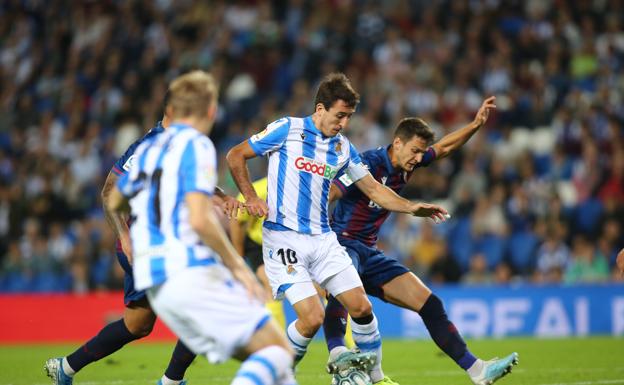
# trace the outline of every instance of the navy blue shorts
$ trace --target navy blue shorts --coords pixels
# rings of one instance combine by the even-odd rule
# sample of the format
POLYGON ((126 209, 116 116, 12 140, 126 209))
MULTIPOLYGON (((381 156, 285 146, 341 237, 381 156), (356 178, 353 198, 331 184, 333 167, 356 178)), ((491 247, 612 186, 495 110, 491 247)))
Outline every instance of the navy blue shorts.
POLYGON ((360 241, 345 238, 338 236, 339 243, 344 246, 361 278, 366 292, 371 295, 384 300, 384 296, 382 288, 384 284, 401 275, 411 271, 395 259, 387 256, 380 250, 366 245, 360 241))
POLYGON ((146 298, 146 294, 144 290, 139 291, 135 290, 134 281, 132 273, 132 268, 130 264, 126 255, 122 252, 119 249, 116 254, 118 261, 125 273, 124 278, 124 304, 127 306, 133 302, 142 300, 146 298))

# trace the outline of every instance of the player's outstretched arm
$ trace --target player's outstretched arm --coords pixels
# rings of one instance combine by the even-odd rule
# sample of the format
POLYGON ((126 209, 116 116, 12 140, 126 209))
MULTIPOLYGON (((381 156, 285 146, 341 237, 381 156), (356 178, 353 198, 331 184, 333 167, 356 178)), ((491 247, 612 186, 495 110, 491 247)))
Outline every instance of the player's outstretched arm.
POLYGON ((268 207, 266 203, 263 199, 259 198, 253 186, 249 175, 249 171, 246 162, 249 159, 255 158, 257 155, 246 140, 234 147, 227 153, 226 158, 230 171, 235 182, 240 191, 243 195, 245 199, 245 206, 250 214, 256 216, 263 216, 268 214, 268 207))
POLYGON ((622 275, 624 275, 624 247, 618 254, 616 258, 616 264, 622 275))
POLYGON ((496 108, 495 101, 495 96, 491 96, 484 100, 473 121, 467 125, 443 137, 432 146, 436 154, 436 159, 444 158, 467 142, 485 123, 489 116, 489 111, 496 108))
POLYGON ((188 207, 190 224, 194 231, 199 235, 203 242, 221 256, 223 264, 232 272, 233 276, 243 284, 251 295, 256 297, 265 301, 266 293, 257 280, 242 258, 236 251, 226 235, 219 221, 214 212, 214 206, 211 199, 203 193, 199 192, 191 192, 186 194, 185 201, 188 207))
POLYGON ((361 190, 372 200, 384 209, 395 212, 400 212, 422 217, 428 217, 432 219, 437 223, 445 221, 448 217, 448 212, 440 206, 421 202, 413 202, 401 197, 391 189, 375 180, 372 176, 369 174, 355 182, 356 186, 361 190))
MULTIPOLYGON (((117 182, 118 178, 114 173, 109 172, 101 192, 101 196, 104 214, 107 221, 114 233, 121 243, 122 250, 130 262, 132 262, 131 242, 127 222, 128 215, 124 212, 114 211, 109 208, 112 194, 112 192, 116 190, 115 186, 117 182)), ((117 190, 118 195, 115 199, 123 198, 123 196, 117 190)), ((121 199, 120 201, 115 203, 121 203, 121 199)))

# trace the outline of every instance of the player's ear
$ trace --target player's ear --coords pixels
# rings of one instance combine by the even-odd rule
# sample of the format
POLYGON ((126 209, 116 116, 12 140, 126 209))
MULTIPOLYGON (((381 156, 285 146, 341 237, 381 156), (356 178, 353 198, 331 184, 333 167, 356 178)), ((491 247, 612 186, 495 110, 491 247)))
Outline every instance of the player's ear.
POLYGON ((315 107, 315 112, 325 112, 326 110, 324 105, 322 104, 324 103, 317 103, 315 107))
POLYGON ((394 137, 393 142, 393 148, 398 149, 402 148, 403 144, 403 143, 400 137, 396 136, 398 137, 394 137))
POLYGON ((216 119, 217 113, 217 103, 213 103, 209 106, 208 111, 208 119, 212 122, 216 119))
POLYGON ((164 113, 165 117, 170 121, 173 115, 173 110, 172 106, 168 104, 168 106, 167 104, 164 110, 164 113))

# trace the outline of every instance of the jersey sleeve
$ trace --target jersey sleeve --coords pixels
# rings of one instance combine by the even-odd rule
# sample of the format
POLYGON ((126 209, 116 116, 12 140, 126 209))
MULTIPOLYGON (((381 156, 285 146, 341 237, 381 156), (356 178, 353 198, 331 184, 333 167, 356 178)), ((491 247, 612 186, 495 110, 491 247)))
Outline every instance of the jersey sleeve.
POLYGON ((213 143, 206 137, 200 137, 189 141, 185 147, 180 164, 181 186, 183 193, 200 192, 211 196, 214 192, 217 180, 216 157, 216 153, 213 143))
MULTIPOLYGON (((145 179, 140 177, 140 172, 139 167, 128 167, 128 170, 125 170, 120 174, 116 184, 118 189, 126 198, 130 199, 139 193, 144 187, 145 179)), ((138 158, 144 149, 145 148, 137 144, 132 150, 132 161, 138 160, 138 158)))
POLYGON ((430 165, 436 159, 436 155, 435 151, 433 147, 432 147, 427 148, 427 149, 423 155, 421 162, 416 166, 419 167, 426 167, 430 165))
POLYGON ((264 130, 248 139, 249 144, 257 156, 263 156, 270 152, 274 151, 280 148, 287 138, 290 127, 290 119, 284 117, 268 125, 264 130))
POLYGON ((352 182, 356 182, 370 173, 367 168, 362 161, 360 156, 354 146, 349 142, 349 161, 345 173, 352 182))
POLYGON ((127 173, 130 169, 132 165, 136 158, 135 151, 141 140, 142 139, 138 139, 138 140, 131 144, 124 153, 114 164, 110 171, 117 176, 121 176, 127 173))

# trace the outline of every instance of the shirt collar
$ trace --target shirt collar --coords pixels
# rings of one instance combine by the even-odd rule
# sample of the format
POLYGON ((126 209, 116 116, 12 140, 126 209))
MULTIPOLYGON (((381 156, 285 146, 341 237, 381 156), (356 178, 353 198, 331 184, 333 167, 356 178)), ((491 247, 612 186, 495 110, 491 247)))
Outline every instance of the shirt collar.
POLYGON ((392 174, 400 172, 402 170, 396 170, 393 166, 391 160, 389 156, 389 151, 391 144, 386 147, 386 148, 382 150, 382 155, 384 159, 386 166, 387 170, 392 174))

